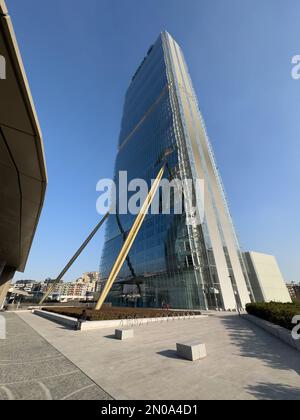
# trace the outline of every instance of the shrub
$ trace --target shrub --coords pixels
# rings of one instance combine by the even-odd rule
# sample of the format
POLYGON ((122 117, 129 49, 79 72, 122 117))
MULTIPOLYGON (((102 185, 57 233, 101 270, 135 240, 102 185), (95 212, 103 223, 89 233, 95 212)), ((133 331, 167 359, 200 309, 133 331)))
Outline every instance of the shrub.
MULTIPOLYGON (((145 308, 115 307, 104 307, 99 311, 91 309, 83 308, 69 307, 48 307, 46 306, 41 309, 49 312, 56 313, 67 316, 79 319, 82 315, 82 311, 85 309, 88 322, 89 321, 103 320, 107 320, 126 319, 131 320, 139 318, 156 318, 165 317, 170 315, 175 316, 179 316, 183 314, 182 312, 171 311, 158 309, 145 308)), ((198 311, 194 313, 199 316, 202 312, 198 311)))
POLYGON ((246 309, 249 314, 253 315, 270 322, 283 327, 287 329, 292 330, 294 327, 292 320, 295 315, 300 315, 300 304, 296 303, 283 303, 271 302, 269 303, 253 303, 246 305, 246 309))

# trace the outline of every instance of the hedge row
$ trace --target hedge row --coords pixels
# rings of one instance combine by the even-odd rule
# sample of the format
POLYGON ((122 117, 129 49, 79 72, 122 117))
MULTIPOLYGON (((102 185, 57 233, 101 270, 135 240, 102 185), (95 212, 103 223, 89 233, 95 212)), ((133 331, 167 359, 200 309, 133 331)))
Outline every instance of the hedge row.
POLYGON ((287 329, 292 330, 295 325, 292 324, 292 320, 295 315, 300 315, 300 303, 283 303, 271 302, 269 303, 253 303, 246 305, 246 309, 249 314, 253 315, 270 322, 283 327, 287 329))
MULTIPOLYGON (((99 311, 90 309, 86 309, 86 319, 90 321, 103 320, 129 319, 146 318, 174 317, 186 315, 187 316, 201 315, 201 311, 186 311, 186 312, 171 310, 170 311, 158 309, 136 308, 103 308, 99 311)), ((79 308, 63 307, 59 308, 43 307, 42 309, 46 311, 79 319, 82 315, 84 308, 79 308)))

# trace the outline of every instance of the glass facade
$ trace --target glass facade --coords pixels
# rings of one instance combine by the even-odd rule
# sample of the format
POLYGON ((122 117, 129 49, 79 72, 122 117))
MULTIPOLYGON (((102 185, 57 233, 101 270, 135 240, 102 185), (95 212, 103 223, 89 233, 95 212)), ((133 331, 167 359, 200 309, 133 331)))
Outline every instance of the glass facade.
MULTIPOLYGON (((186 213, 174 214, 171 201, 171 214, 147 215, 135 241, 107 299, 115 305, 158 307, 169 305, 173 308, 196 309, 218 308, 231 309, 237 306, 243 306, 249 299, 248 284, 243 272, 238 245, 220 180, 202 119, 181 50, 169 34, 164 31, 150 49, 133 77, 126 95, 120 134, 118 152, 115 165, 115 182, 118 190, 124 191, 118 184, 120 171, 127 171, 128 181, 138 178, 144 179, 151 187, 151 180, 156 178, 165 151, 169 149, 168 163, 164 175, 165 179, 204 179, 206 187, 205 196, 205 216, 202 224, 196 223, 200 215, 196 212, 194 223, 186 224, 186 213)), ((135 219, 134 215, 122 213, 117 202, 117 214, 109 217, 107 224, 105 240, 100 267, 100 277, 104 283, 109 274, 135 219)), ((192 202, 196 202, 193 189, 192 202)))

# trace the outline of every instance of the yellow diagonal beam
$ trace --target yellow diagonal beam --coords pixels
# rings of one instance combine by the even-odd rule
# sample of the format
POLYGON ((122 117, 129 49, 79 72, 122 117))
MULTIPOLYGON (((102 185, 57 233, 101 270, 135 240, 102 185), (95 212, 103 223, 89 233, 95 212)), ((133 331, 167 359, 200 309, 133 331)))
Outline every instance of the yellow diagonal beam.
POLYGON ((160 170, 155 180, 137 217, 122 248, 120 253, 117 258, 107 281, 95 308, 96 310, 100 310, 115 280, 118 275, 125 260, 129 252, 140 229, 150 206, 156 193, 165 170, 165 163, 160 170))

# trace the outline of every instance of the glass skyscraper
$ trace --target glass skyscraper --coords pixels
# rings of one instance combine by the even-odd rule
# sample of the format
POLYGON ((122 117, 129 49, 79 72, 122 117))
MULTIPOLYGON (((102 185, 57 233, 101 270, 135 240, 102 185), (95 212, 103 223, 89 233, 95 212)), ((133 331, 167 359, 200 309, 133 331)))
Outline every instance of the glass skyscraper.
MULTIPOLYGON (((203 179, 205 186, 205 219, 200 222, 198 209, 192 222, 186 224, 186 214, 148 214, 144 222, 108 297, 108 301, 116 305, 131 305, 151 307, 162 307, 165 303, 174 308, 199 309, 233 309, 244 306, 251 300, 251 292, 239 247, 213 154, 181 48, 167 32, 163 32, 155 43, 149 50, 133 77, 126 95, 117 156, 115 166, 115 181, 118 188, 123 189, 118 184, 118 175, 120 171, 128 171, 128 181, 137 178, 143 178, 150 185, 151 179, 155 179, 161 166, 160 162, 166 150, 172 150, 168 157, 168 164, 164 175, 169 181, 173 178, 186 179, 203 179)), ((103 282, 107 279, 135 218, 129 214, 122 214, 117 203, 117 214, 109 217, 107 224, 105 242, 100 265, 100 275, 103 282)))

